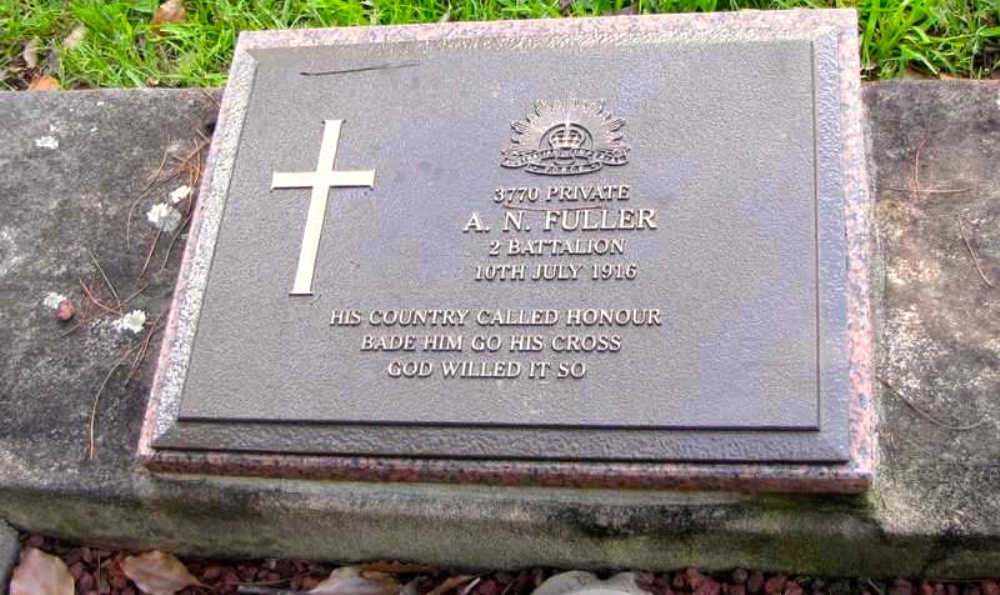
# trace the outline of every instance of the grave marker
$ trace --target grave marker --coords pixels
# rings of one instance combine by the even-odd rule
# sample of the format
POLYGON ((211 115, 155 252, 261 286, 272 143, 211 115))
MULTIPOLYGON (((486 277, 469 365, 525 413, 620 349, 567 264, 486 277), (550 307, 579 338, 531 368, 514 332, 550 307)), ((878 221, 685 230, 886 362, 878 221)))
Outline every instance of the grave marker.
POLYGON ((241 36, 200 201, 198 225, 189 247, 139 452, 152 469, 301 476, 567 484, 853 490, 864 488, 872 474, 866 214, 854 12, 793 11, 248 33, 241 36))

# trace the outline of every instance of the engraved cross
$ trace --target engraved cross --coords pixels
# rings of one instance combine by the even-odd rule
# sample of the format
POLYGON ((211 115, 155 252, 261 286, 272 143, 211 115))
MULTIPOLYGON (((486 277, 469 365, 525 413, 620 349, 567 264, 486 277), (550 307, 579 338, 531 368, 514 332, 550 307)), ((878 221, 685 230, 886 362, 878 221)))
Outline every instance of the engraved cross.
POLYGON ((323 137, 316 170, 311 172, 273 172, 271 189, 290 188, 312 188, 311 196, 302 243, 291 295, 312 295, 311 287, 330 189, 340 187, 363 187, 374 188, 375 169, 364 171, 333 171, 341 128, 344 120, 325 120, 323 137))

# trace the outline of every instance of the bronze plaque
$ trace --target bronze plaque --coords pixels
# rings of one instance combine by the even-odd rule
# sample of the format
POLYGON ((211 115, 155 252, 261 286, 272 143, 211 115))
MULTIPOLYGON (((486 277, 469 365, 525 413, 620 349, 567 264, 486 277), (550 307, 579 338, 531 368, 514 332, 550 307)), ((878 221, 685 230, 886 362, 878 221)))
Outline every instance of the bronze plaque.
POLYGON ((785 30, 748 27, 732 16, 716 29, 686 30, 676 20, 600 19, 572 24, 458 25, 447 36, 434 27, 398 28, 383 36, 360 30, 243 34, 229 85, 210 178, 205 181, 201 219, 177 305, 176 335, 157 389, 163 403, 151 444, 155 450, 393 457, 626 461, 843 463, 851 458, 849 422, 851 385, 849 255, 842 124, 843 72, 840 66, 843 29, 816 25, 785 30))

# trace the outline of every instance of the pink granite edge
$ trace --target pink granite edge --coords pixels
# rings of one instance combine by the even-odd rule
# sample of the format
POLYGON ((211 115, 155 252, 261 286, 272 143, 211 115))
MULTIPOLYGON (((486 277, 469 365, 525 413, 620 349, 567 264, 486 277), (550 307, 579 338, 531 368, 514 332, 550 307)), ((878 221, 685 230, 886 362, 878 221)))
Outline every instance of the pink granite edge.
MULTIPOLYGON (((137 449, 138 458, 142 463, 155 458, 155 451, 152 445, 156 428, 161 412, 161 394, 166 382, 166 375, 170 365, 173 346, 183 314, 183 305, 187 296, 187 278, 195 260, 204 221, 208 195, 213 185, 221 150, 214 135, 195 199, 195 209, 189 225, 188 236, 179 269, 174 293, 169 306, 169 313, 161 341, 152 386, 141 428, 137 449)), ((216 131, 227 125, 235 116, 233 106, 238 101, 225 92, 220 106, 216 121, 216 131)), ((236 49, 230 73, 235 71, 244 52, 236 49)))
POLYGON ((688 35, 696 35, 700 30, 717 34, 720 28, 729 28, 738 31, 767 31, 773 33, 787 29, 794 31, 803 25, 830 26, 842 29, 848 26, 857 27, 856 9, 794 9, 790 10, 747 10, 731 12, 612 16, 490 21, 475 21, 384 26, 364 26, 266 31, 242 31, 239 37, 239 45, 246 49, 263 49, 277 47, 309 47, 326 45, 360 43, 384 43, 410 41, 428 41, 472 37, 477 38, 511 36, 526 37, 559 33, 580 33, 599 27, 602 32, 651 33, 672 30, 688 35))
POLYGON ((841 100, 842 170, 844 179, 845 209, 848 255, 850 370, 851 457, 857 472, 874 480, 877 434, 873 387, 874 337, 870 299, 870 277, 871 255, 870 222, 872 206, 867 179, 864 132, 862 128, 864 104, 861 97, 860 64, 858 53, 858 36, 856 20, 851 18, 852 23, 840 29, 839 54, 841 73, 858 73, 853 76, 841 76, 841 100))

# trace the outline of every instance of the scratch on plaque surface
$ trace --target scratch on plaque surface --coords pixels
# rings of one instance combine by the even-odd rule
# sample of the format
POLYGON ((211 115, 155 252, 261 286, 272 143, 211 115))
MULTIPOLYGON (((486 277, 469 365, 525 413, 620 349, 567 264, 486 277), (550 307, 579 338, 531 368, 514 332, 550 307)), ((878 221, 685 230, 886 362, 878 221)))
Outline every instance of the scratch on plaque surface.
POLYGON ((346 74, 381 70, 405 68, 419 66, 419 60, 406 60, 406 61, 387 63, 373 66, 347 69, 324 71, 302 71, 299 75, 306 76, 320 76, 346 74))

